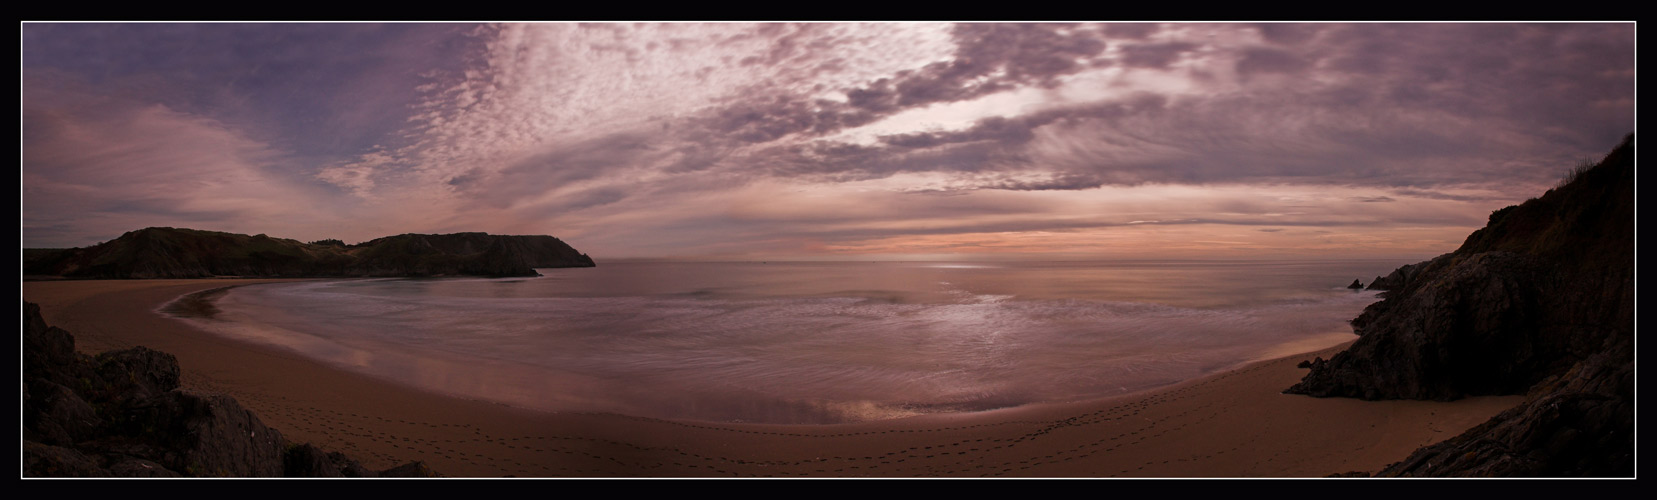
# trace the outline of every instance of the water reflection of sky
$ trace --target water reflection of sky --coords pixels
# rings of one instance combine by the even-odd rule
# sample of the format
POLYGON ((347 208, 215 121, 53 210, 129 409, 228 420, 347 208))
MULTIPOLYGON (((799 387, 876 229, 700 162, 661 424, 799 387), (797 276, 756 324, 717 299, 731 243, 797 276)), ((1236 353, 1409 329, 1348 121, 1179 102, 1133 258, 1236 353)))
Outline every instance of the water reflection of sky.
POLYGON ((916 412, 978 410, 1011 405, 1109 395, 1175 382, 1289 347, 1304 350, 1351 339, 1347 322, 1375 296, 1339 288, 1357 272, 1349 264, 1137 265, 1060 264, 971 266, 959 263, 895 263, 715 264, 673 263, 548 270, 544 278, 320 281, 237 288, 219 299, 220 319, 204 327, 282 347, 344 367, 433 390, 543 409, 616 411, 662 417, 784 422, 824 422, 900 416, 916 412), (1153 300, 1120 300, 1137 294, 1153 300))

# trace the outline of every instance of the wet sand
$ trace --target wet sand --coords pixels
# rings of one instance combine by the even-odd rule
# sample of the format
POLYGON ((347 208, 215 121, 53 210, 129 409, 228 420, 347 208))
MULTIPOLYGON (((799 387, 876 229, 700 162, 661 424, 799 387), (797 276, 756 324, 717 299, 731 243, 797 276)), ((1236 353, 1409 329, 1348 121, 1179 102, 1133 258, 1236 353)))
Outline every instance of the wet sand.
POLYGON ((1374 471, 1403 458, 1418 447, 1449 438, 1522 401, 1522 396, 1484 397, 1453 402, 1328 400, 1279 393, 1306 373, 1294 365, 1315 356, 1329 357, 1346 345, 1271 360, 1146 392, 1098 400, 839 425, 799 426, 672 421, 611 414, 539 412, 435 394, 325 366, 292 353, 215 336, 153 312, 161 305, 186 293, 273 280, 211 280, 61 281, 23 282, 24 299, 41 305, 46 322, 74 333, 79 350, 90 353, 141 345, 175 354, 180 362, 185 389, 230 394, 293 442, 309 442, 327 450, 344 452, 375 470, 418 459, 446 476, 469 477, 1180 477, 1320 477, 1348 471, 1374 471))

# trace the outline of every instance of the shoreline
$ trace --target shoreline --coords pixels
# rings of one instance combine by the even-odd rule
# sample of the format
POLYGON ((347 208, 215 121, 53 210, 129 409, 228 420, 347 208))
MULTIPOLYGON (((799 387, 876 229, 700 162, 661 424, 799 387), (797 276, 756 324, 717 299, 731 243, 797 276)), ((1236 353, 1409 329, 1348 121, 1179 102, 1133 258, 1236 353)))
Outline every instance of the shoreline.
POLYGON ((79 350, 91 353, 140 345, 172 353, 180 362, 184 389, 229 394, 290 440, 346 453, 372 469, 417 460, 450 477, 860 477, 1319 477, 1350 471, 1372 472, 1400 460, 1419 447, 1449 438, 1522 401, 1522 396, 1485 397, 1449 402, 1324 399, 1279 394, 1306 373, 1294 364, 1318 356, 1329 358, 1348 344, 1265 361, 1142 392, 1080 402, 1035 404, 1003 409, 829 425, 785 425, 675 421, 601 413, 543 412, 431 393, 339 369, 283 351, 214 335, 153 311, 184 294, 231 286, 288 280, 198 280, 24 281, 24 299, 41 305, 46 322, 75 334, 79 350))

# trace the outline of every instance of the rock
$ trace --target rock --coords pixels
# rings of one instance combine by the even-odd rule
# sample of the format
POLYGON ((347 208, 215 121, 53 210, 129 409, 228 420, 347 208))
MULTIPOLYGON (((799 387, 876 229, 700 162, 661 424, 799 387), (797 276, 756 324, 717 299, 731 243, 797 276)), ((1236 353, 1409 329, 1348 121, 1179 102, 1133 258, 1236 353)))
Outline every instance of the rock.
MULTIPOLYGON (((309 445, 289 446, 278 431, 265 426, 257 417, 229 396, 190 393, 179 389, 180 371, 173 355, 142 347, 103 353, 94 358, 73 351, 73 337, 69 333, 46 325, 35 304, 24 302, 24 360, 23 401, 24 475, 35 477, 110 477, 247 476, 370 477, 378 475, 340 453, 325 453, 309 445)), ((387 471, 405 477, 435 477, 425 464, 413 463, 387 471)))
POLYGON ((1419 449, 1403 461, 1387 467, 1376 475, 1387 477, 1430 476, 1501 477, 1545 476, 1552 477, 1625 477, 1634 475, 1633 369, 1631 348, 1621 348, 1580 362, 1564 379, 1571 382, 1533 395, 1523 403, 1462 434, 1440 443, 1419 449))
POLYGON ((93 358, 97 373, 106 383, 101 387, 107 397, 115 401, 144 400, 157 397, 179 387, 180 371, 176 358, 170 354, 140 346, 128 349, 102 353, 93 358))
POLYGON ((416 461, 404 464, 378 473, 378 477, 417 478, 425 478, 442 477, 422 462, 416 461))
POLYGON ((1347 288, 1356 290, 1360 290, 1364 288, 1364 287, 1360 279, 1355 279, 1347 288))
POLYGON ((88 368, 87 357, 75 351, 74 339, 68 332, 45 324, 37 305, 25 302, 23 314, 23 368, 26 379, 35 378, 48 380, 60 385, 71 387, 79 386, 95 375, 88 368))
POLYGON ((1325 397, 1338 396, 1371 399, 1417 399, 1450 400, 1468 395, 1519 394, 1548 374, 1567 354, 1554 338, 1543 334, 1540 305, 1547 288, 1533 258, 1504 252, 1489 252, 1469 258, 1448 269, 1431 284, 1413 293, 1370 306, 1352 323, 1361 337, 1351 348, 1335 355, 1324 367, 1319 367, 1287 392, 1325 397))
POLYGON ((1351 322, 1360 339, 1328 361, 1313 361, 1304 380, 1284 392, 1312 395, 1386 399, 1400 398, 1448 400, 1470 395, 1526 394, 1525 402, 1450 440, 1418 450, 1411 457, 1382 471, 1387 476, 1633 476, 1634 202, 1634 155, 1632 134, 1598 164, 1538 198, 1492 212, 1486 227, 1472 233, 1457 251, 1399 269, 1369 286, 1386 292, 1351 322))
POLYGON ((176 472, 169 470, 154 462, 141 459, 131 458, 111 465, 107 470, 109 476, 118 477, 183 477, 176 472))
POLYGON ((157 431, 149 436, 171 451, 163 462, 170 468, 195 476, 233 477, 278 477, 283 475, 283 452, 285 442, 277 431, 268 428, 252 413, 244 409, 231 397, 220 395, 202 395, 174 390, 167 398, 160 398, 159 411, 148 414, 157 431))
POLYGON ((364 468, 357 462, 337 452, 325 452, 307 443, 290 447, 285 456, 284 474, 288 477, 374 477, 376 474, 364 468))
POLYGON ((358 462, 350 458, 339 452, 328 452, 328 459, 337 466, 344 477, 376 477, 376 473, 365 468, 358 462))
POLYGON ((1401 289, 1406 286, 1425 269, 1438 267, 1443 264, 1444 260, 1452 254, 1445 254, 1431 260, 1419 263, 1402 266, 1385 277, 1376 277, 1366 289, 1383 291, 1401 289))
POLYGON ((43 444, 25 440, 23 448, 23 477, 96 477, 109 476, 108 472, 98 467, 95 461, 78 451, 68 448, 43 444))
POLYGON ((93 438, 103 424, 95 409, 72 390, 47 380, 37 380, 29 386, 27 393, 29 411, 24 414, 24 438, 52 445, 71 446, 77 442, 93 438))

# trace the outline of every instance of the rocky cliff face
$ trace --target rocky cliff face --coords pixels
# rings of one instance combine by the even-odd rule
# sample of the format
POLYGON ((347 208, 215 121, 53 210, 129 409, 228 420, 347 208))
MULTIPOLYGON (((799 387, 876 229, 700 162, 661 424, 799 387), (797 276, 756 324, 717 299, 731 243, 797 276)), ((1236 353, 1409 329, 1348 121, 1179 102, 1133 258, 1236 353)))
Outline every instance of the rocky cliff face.
POLYGON ((505 276, 536 276, 535 268, 560 267, 594 267, 592 259, 552 236, 510 236, 469 233, 438 235, 407 234, 382 238, 355 245, 344 245, 334 242, 310 244, 288 239, 173 228, 145 228, 93 247, 25 252, 24 273, 81 278, 141 279, 146 278, 195 278, 217 276, 272 277, 380 277, 462 275, 505 276))
POLYGON ((169 477, 192 476, 319 477, 436 476, 419 461, 383 471, 370 471, 340 453, 325 453, 307 444, 293 445, 229 396, 193 393, 179 389, 180 371, 173 355, 141 347, 89 356, 75 351, 73 337, 66 331, 45 325, 37 305, 25 302, 23 313, 24 374, 23 415, 23 475, 31 477, 169 477))
POLYGON ((1406 266, 1370 285, 1388 291, 1351 323, 1360 338, 1347 350, 1328 360, 1315 360, 1305 379, 1285 392, 1370 399, 1454 399, 1470 395, 1531 394, 1524 404, 1459 437, 1425 449, 1382 473, 1394 475, 1632 475, 1632 379, 1634 324, 1633 219, 1634 147, 1631 136, 1596 166, 1575 173, 1571 181, 1535 199, 1493 212, 1488 225, 1470 235, 1458 250, 1423 263, 1406 266))
POLYGON ((1386 477, 1432 476, 1511 477, 1626 477, 1634 475, 1634 373, 1632 343, 1618 342, 1615 346, 1574 365, 1571 369, 1538 385, 1525 402, 1460 435, 1440 443, 1419 449, 1404 460, 1389 466, 1375 475, 1386 477))

